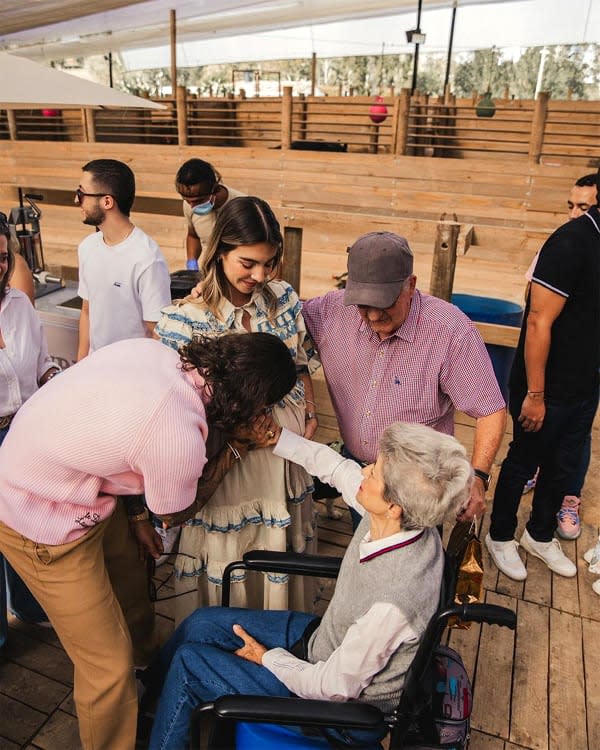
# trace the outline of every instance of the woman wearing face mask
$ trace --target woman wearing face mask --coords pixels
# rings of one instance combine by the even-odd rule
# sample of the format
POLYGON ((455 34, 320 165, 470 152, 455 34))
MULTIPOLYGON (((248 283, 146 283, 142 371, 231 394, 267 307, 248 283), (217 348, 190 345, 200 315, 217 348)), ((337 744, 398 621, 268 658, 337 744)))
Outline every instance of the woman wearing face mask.
POLYGON ((202 249, 207 247, 212 232, 219 212, 226 203, 236 197, 243 196, 241 192, 227 186, 221 182, 221 177, 217 170, 209 163, 200 159, 195 158, 187 161, 178 170, 175 181, 177 191, 183 199, 183 212, 187 222, 186 253, 186 266, 188 270, 198 271, 198 260, 202 249))
MULTIPOLYGON (((187 298, 164 309, 155 332, 165 344, 177 349, 198 335, 221 336, 233 331, 263 331, 278 336, 286 344, 296 363, 298 378, 295 388, 272 410, 275 421, 296 433, 311 438, 317 427, 313 391, 304 347, 305 331, 298 297, 288 283, 274 278, 282 257, 282 238, 278 222, 268 204, 257 197, 238 197, 226 204, 219 214, 209 244, 203 251, 200 261, 202 279, 199 299, 187 298)), ((182 530, 179 550, 182 554, 176 558, 176 594, 189 593, 175 599, 177 623, 199 606, 221 604, 220 584, 224 567, 251 548, 285 550, 288 545, 296 551, 312 551, 316 544, 312 504, 312 479, 304 469, 275 456, 268 450, 257 450, 242 458, 226 475, 206 505, 182 530)), ((304 582, 293 582, 288 593, 287 577, 261 577, 236 584, 232 595, 237 605, 283 609, 289 606, 304 608, 309 593, 304 582)))
MULTIPOLYGON (((15 256, 9 248, 10 232, 5 214, 0 213, 0 446, 8 433, 13 417, 24 401, 60 370, 48 356, 46 341, 41 324, 27 295, 18 289, 8 285, 15 265, 15 256)), ((21 620, 38 623, 47 621, 46 615, 20 578, 0 554, 0 648, 4 643, 8 632, 7 619, 7 598, 6 583, 10 599, 10 609, 21 620)))

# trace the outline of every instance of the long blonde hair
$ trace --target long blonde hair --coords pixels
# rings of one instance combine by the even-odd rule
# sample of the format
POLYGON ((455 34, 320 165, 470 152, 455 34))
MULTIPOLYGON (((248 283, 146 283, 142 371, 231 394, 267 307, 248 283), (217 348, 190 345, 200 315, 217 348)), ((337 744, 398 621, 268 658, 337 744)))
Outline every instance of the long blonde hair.
MULTIPOLYGON (((279 223, 267 202, 255 196, 241 196, 227 202, 219 212, 216 222, 207 247, 203 249, 199 262, 201 277, 201 301, 215 316, 219 318, 219 305, 223 297, 228 298, 228 284, 220 260, 224 255, 240 246, 267 242, 275 251, 272 276, 277 275, 283 254, 283 242, 279 223)), ((273 315, 276 308, 277 298, 266 282, 262 289, 269 315, 273 315)))

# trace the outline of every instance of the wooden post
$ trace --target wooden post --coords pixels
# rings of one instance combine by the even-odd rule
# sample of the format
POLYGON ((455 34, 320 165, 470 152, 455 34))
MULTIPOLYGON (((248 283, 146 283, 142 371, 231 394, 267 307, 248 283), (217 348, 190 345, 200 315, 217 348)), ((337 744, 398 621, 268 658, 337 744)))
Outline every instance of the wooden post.
POLYGON ((300 112, 299 135, 299 140, 306 140, 307 129, 308 115, 308 104, 306 98, 303 93, 299 95, 300 103, 300 112))
POLYGON ((410 89, 404 87, 401 91, 400 96, 395 98, 395 114, 397 112, 397 116, 395 120, 395 126, 393 140, 393 153, 397 155, 406 155, 407 146, 408 128, 410 109, 410 89))
POLYGON ((84 140, 87 142, 96 142, 96 132, 94 114, 94 110, 91 108, 85 108, 82 110, 83 116, 83 122, 84 140))
POLYGON ((542 151, 549 96, 549 92, 539 92, 536 100, 531 129, 529 145, 529 161, 536 164, 539 163, 542 151))
POLYGON ((281 149, 290 149, 292 137, 292 111, 293 107, 292 94, 292 86, 285 86, 283 89, 281 121, 281 149))
POLYGON ((311 96, 315 96, 316 87, 317 69, 317 55, 313 51, 311 61, 311 96))
POLYGON ((369 140, 368 153, 374 154, 378 154, 379 136, 379 125, 375 123, 368 125, 369 131, 369 140))
POLYGON ((187 107, 186 90, 185 86, 178 86, 176 92, 176 109, 177 119, 178 141, 179 145, 184 146, 188 144, 187 129, 187 107))
POLYGON ((457 244, 460 226, 457 222, 446 221, 443 213, 437 228, 433 258, 429 294, 448 301, 451 299, 455 270, 457 250, 457 244))
POLYGON ((170 52, 171 74, 171 87, 173 96, 175 99, 177 86, 177 65, 176 42, 176 11, 173 9, 169 11, 170 17, 170 52))
POLYGON ((7 121, 9 132, 10 140, 18 140, 17 131, 17 127, 15 111, 11 109, 6 110, 7 114, 7 121))
POLYGON ((301 258, 303 229, 299 228, 286 226, 284 228, 284 249, 281 273, 281 277, 287 281, 294 289, 299 296, 300 292, 301 258))

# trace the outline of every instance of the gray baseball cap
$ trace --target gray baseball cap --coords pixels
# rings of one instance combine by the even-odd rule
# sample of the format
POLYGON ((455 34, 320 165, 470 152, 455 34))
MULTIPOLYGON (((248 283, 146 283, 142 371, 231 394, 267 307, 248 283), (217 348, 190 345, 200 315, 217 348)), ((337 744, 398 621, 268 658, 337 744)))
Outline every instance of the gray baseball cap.
POLYGON ((344 297, 344 305, 362 305, 382 309, 392 306, 400 294, 403 284, 413 271, 413 255, 406 239, 391 232, 371 232, 360 237, 348 250, 348 274, 344 297))

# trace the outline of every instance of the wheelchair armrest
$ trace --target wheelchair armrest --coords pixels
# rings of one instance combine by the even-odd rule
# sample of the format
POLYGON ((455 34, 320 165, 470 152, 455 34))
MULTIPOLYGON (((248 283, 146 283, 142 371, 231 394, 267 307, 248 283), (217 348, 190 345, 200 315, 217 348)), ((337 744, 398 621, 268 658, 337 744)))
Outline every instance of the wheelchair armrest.
POLYGON ((220 697, 214 704, 214 715, 220 719, 251 722, 257 722, 318 727, 343 727, 357 729, 375 729, 381 726, 384 721, 384 715, 375 707, 361 702, 339 702, 296 698, 235 695, 220 697))
POLYGON ((338 557, 318 555, 309 555, 290 552, 282 552, 263 550, 253 550, 244 554, 243 561, 246 569, 267 572, 275 572, 334 578, 339 574, 342 558, 338 557))
POLYGON ((222 606, 228 607, 230 602, 231 576, 235 570, 246 570, 303 575, 317 577, 336 578, 340 569, 342 558, 337 557, 314 555, 307 555, 290 552, 282 552, 263 550, 253 550, 244 554, 243 560, 230 563, 224 568, 222 586, 222 606))
POLYGON ((438 621, 454 616, 457 616, 460 620, 484 623, 502 626, 515 630, 517 621, 516 613, 508 608, 492 604, 466 604, 460 605, 456 604, 446 608, 438 614, 438 621))

